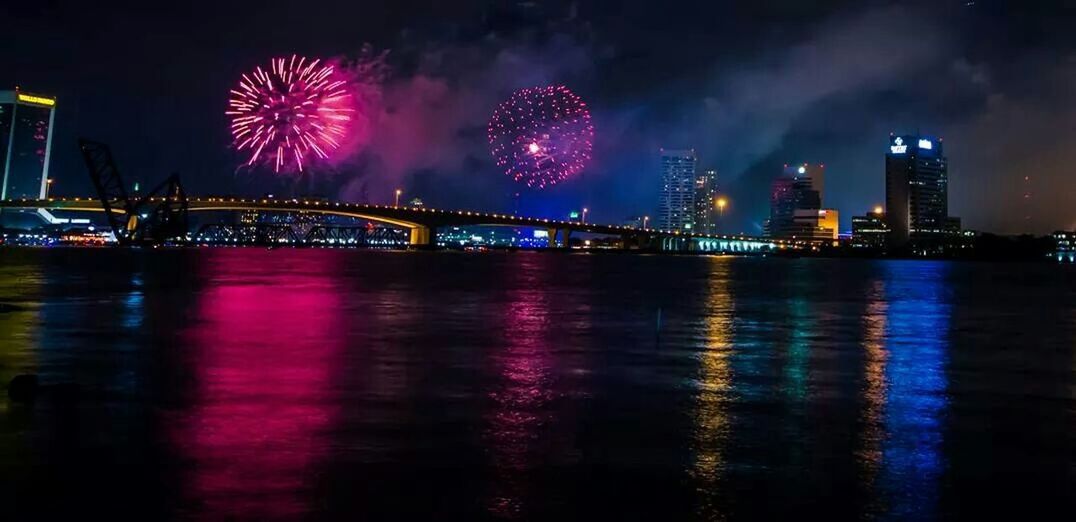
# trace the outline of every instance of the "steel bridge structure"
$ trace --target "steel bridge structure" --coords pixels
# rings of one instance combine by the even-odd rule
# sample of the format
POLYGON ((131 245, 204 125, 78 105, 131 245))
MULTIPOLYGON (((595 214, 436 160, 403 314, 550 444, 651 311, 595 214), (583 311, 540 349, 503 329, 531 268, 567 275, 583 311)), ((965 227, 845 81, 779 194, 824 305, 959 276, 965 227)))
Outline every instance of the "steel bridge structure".
MULTIPOLYGON (((804 250, 819 246, 820 241, 804 240, 786 240, 738 235, 713 235, 685 233, 647 228, 572 221, 465 210, 447 210, 419 207, 365 204, 305 199, 210 197, 186 198, 185 212, 246 211, 311 213, 360 219, 406 230, 411 247, 432 248, 437 247, 437 231, 446 227, 499 226, 547 230, 550 247, 567 247, 572 234, 584 233, 620 237, 622 248, 662 251, 682 251, 745 253, 765 253, 789 249, 804 250)), ((89 197, 70 198, 28 199, 0 201, 0 208, 19 209, 46 209, 52 211, 95 212, 125 215, 126 208, 104 205, 100 199, 89 197)), ((168 203, 164 197, 149 197, 143 202, 150 206, 168 203)), ((318 234, 336 233, 329 230, 318 234)))
POLYGON ((80 138, 79 147, 98 197, 0 200, 0 209, 44 210, 66 212, 99 212, 104 214, 118 242, 125 245, 199 242, 200 237, 212 236, 231 240, 251 238, 256 242, 300 242, 294 229, 284 224, 262 223, 235 225, 207 225, 192 236, 188 227, 188 213, 193 212, 269 212, 317 214, 346 217, 382 224, 381 230, 368 232, 357 227, 327 227, 318 225, 308 231, 300 241, 309 244, 354 244, 369 241, 382 244, 399 240, 397 230, 403 231, 410 246, 416 248, 438 248, 438 231, 449 227, 496 226, 539 229, 547 232, 549 247, 569 247, 571 234, 592 234, 618 237, 620 248, 680 252, 769 253, 787 249, 802 250, 817 248, 823 242, 816 240, 788 240, 732 235, 712 235, 626 226, 570 221, 468 210, 448 210, 409 206, 364 204, 304 198, 280 199, 276 198, 188 197, 177 174, 173 174, 145 195, 129 194, 107 144, 80 138))

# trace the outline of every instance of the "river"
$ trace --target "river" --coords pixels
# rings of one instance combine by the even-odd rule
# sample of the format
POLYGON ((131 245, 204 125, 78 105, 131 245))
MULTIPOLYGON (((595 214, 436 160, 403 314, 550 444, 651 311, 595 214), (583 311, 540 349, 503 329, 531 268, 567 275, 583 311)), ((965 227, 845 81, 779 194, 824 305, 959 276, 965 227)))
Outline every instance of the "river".
POLYGON ((0 398, 0 499, 13 520, 70 518, 158 519, 479 519, 710 520, 756 518, 919 519, 989 517, 1041 518, 1073 510, 1076 472, 1076 266, 842 259, 791 259, 610 254, 404 252, 223 248, 174 250, 70 249, 0 249, 0 382, 26 372, 38 375, 42 389, 30 404, 0 398))

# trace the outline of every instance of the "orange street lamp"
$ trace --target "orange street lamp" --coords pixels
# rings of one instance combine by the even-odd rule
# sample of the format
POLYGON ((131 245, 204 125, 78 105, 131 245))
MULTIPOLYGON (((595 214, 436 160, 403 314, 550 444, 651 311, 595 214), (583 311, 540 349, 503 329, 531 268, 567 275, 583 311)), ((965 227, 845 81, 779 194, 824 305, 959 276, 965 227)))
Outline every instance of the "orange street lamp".
POLYGON ((54 179, 49 177, 46 181, 46 187, 44 196, 46 200, 48 197, 49 192, 54 181, 54 179))
POLYGON ((724 210, 728 203, 727 199, 724 197, 719 197, 716 202, 716 205, 719 211, 720 216, 723 217, 724 210))
POLYGON ((874 207, 874 213, 877 215, 882 215, 884 212, 884 208, 880 205, 874 207))

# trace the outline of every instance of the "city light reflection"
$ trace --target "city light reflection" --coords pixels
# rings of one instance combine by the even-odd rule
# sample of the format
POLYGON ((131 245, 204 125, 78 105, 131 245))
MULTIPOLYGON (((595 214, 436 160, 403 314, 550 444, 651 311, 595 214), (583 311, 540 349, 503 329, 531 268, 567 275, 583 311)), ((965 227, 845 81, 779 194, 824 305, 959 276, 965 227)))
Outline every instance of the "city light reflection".
POLYGON ((302 271, 280 266, 295 259, 269 256, 259 259, 269 266, 252 266, 249 251, 222 249, 211 252, 208 287, 201 292, 193 325, 185 334, 195 381, 192 404, 180 414, 170 417, 172 438, 186 464, 187 477, 183 485, 184 511, 197 518, 228 519, 300 518, 312 509, 308 500, 317 463, 329 445, 321 439, 335 413, 324 406, 330 402, 332 365, 342 347, 340 313, 342 302, 337 283, 329 274, 336 273, 335 256, 305 256, 302 271), (273 277, 273 284, 249 284, 260 272, 273 277))
POLYGON ((883 400, 885 433, 882 443, 879 484, 885 512, 895 518, 933 518, 937 516, 940 481, 944 466, 942 454, 942 419, 948 406, 946 367, 948 356, 949 305, 946 279, 951 266, 943 262, 912 263, 896 261, 885 263, 885 284, 888 307, 885 327, 886 351, 884 381, 888 386, 883 400))
MULTIPOLYGON (((38 266, 14 263, 0 265, 0 340, 0 381, 4 386, 17 374, 36 370, 37 360, 36 353, 39 340, 38 328, 40 319, 40 313, 35 301, 41 282, 42 275, 38 266)), ((9 401, 0 399, 0 412, 9 406, 9 401)))
POLYGON ((488 419, 489 426, 486 433, 491 454, 493 474, 492 491, 487 502, 487 510, 496 517, 519 518, 525 513, 524 501, 527 491, 526 473, 535 466, 535 452, 540 443, 538 431, 550 421, 549 405, 554 398, 551 383, 554 363, 547 335, 551 327, 550 306, 551 295, 544 291, 542 276, 546 274, 534 259, 523 259, 518 269, 511 273, 520 280, 508 282, 508 300, 503 309, 502 323, 504 348, 491 355, 502 383, 490 393, 494 408, 488 419))
POLYGON ((876 482, 883 460, 882 448, 886 438, 884 419, 888 387, 886 376, 886 364, 888 356, 886 345, 886 338, 888 304, 886 300, 884 281, 875 281, 867 295, 866 312, 863 316, 864 382, 863 390, 864 408, 861 418, 862 426, 860 447, 858 449, 858 459, 863 475, 862 483, 872 500, 873 508, 878 510, 877 499, 876 482))
POLYGON ((698 390, 694 414, 695 425, 693 436, 694 465, 693 472, 701 501, 699 511, 707 516, 713 516, 719 509, 715 499, 720 492, 726 468, 725 453, 731 428, 729 416, 729 407, 733 400, 732 375, 730 360, 733 353, 733 321, 735 310, 730 284, 730 258, 711 258, 708 279, 707 301, 703 308, 706 312, 703 322, 704 349, 698 353, 699 363, 697 382, 698 390))

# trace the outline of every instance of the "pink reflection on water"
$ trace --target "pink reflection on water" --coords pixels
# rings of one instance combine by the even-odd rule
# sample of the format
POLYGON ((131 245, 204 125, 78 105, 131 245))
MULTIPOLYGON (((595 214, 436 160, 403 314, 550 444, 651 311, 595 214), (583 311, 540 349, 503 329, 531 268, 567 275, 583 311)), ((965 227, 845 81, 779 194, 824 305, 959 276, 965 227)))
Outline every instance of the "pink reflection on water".
POLYGON ((532 267, 523 266, 519 274, 522 280, 509 283, 513 286, 503 311, 502 324, 505 345, 500 353, 493 354, 493 360, 502 382, 490 395, 495 407, 487 418, 486 440, 491 454, 491 463, 493 474, 492 489, 487 500, 487 509, 496 516, 506 518, 519 518, 524 510, 523 500, 527 487, 526 474, 535 467, 542 429, 550 420, 549 404, 554 398, 552 387, 553 360, 552 349, 546 334, 551 326, 549 295, 543 291, 539 275, 532 267))
POLYGON ((197 305, 197 321, 185 340, 196 382, 193 403, 182 415, 174 418, 171 433, 186 466, 183 488, 184 508, 202 517, 255 519, 294 518, 310 511, 309 499, 315 482, 316 464, 325 455, 327 443, 322 438, 334 413, 330 388, 331 368, 342 346, 341 298, 331 277, 335 255, 313 255, 300 266, 291 260, 274 259, 272 252, 244 250, 220 250, 211 263, 212 276, 197 305))

